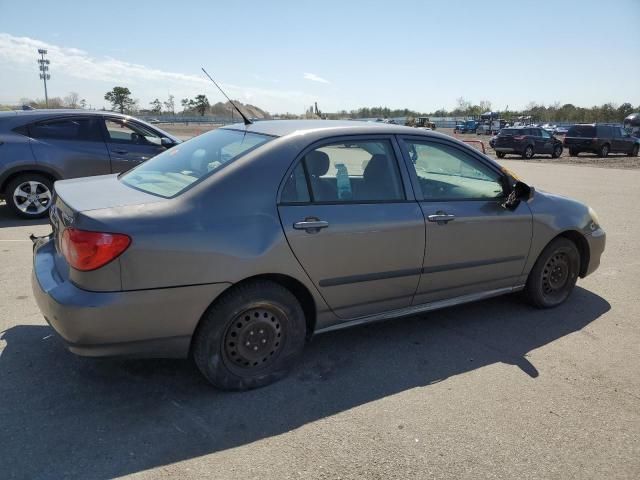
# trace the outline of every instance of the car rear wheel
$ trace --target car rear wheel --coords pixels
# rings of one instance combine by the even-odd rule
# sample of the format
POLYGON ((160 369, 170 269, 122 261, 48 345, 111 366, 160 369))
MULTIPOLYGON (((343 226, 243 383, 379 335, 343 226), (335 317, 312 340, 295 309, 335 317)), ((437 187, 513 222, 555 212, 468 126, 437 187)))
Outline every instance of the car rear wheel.
POLYGON ((195 362, 202 373, 213 386, 226 390, 246 390, 267 385, 283 378, 302 353, 306 335, 306 324, 302 307, 294 295, 284 287, 274 282, 260 280, 234 287, 217 300, 204 315, 193 339, 192 351, 195 362))
POLYGON ((631 152, 628 155, 632 157, 637 157, 639 152, 639 146, 637 143, 633 148, 631 152))
POLYGON ((567 299, 573 290, 579 274, 580 262, 580 255, 575 244, 567 238, 559 237, 552 241, 541 253, 528 277, 525 289, 529 303, 538 308, 551 308, 559 305, 567 299))
POLYGON ((609 153, 609 145, 607 144, 603 144, 599 151, 599 156, 603 158, 607 157, 609 153))
POLYGON ((53 192, 53 182, 48 178, 39 174, 25 174, 17 177, 9 182, 6 191, 6 198, 7 204, 13 213, 20 217, 30 219, 40 218, 47 215, 52 202, 53 192))
POLYGON ((496 152, 496 156, 501 159, 505 157, 505 152, 496 152))
POLYGON ((552 158, 559 158, 562 154, 563 150, 562 146, 558 145, 557 144, 554 148, 552 155, 552 158))
POLYGON ((533 158, 534 154, 534 150, 533 146, 530 145, 526 147, 522 155, 523 158, 528 160, 529 159, 533 158))

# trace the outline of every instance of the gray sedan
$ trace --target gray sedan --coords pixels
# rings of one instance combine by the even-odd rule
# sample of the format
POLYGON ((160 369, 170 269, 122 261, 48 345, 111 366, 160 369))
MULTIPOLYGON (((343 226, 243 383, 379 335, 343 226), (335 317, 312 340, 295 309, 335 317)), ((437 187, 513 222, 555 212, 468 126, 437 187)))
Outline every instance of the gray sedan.
POLYGON ((244 389, 262 386, 283 377, 301 354, 305 343, 313 334, 374 321, 391 319, 522 290, 534 307, 552 308, 567 300, 577 280, 598 268, 606 237, 593 210, 574 200, 534 190, 484 155, 453 138, 433 132, 386 124, 322 121, 267 121, 221 128, 178 145, 122 175, 109 175, 56 182, 56 197, 51 212, 52 234, 34 240, 33 290, 41 312, 74 353, 87 356, 135 355, 180 357, 191 355, 206 378, 221 389, 244 389))

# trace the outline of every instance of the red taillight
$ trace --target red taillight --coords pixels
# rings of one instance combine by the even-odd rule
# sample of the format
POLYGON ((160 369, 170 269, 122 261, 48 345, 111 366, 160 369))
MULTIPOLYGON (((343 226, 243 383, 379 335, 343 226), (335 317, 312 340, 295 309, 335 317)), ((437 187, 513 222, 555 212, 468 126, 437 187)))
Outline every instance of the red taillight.
POLYGON ((125 251, 131 243, 130 237, 123 234, 86 231, 70 228, 66 228, 63 233, 61 244, 61 250, 68 263, 75 269, 83 271, 88 271, 98 269, 113 260, 125 251))

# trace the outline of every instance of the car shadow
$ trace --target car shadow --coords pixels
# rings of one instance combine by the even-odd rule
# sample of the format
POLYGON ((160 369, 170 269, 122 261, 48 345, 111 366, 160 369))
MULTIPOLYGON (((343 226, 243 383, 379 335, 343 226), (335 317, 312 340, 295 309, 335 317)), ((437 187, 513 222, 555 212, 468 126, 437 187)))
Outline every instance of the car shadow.
POLYGON ((319 335, 309 344, 300 363, 285 380, 261 389, 240 393, 219 392, 207 384, 188 360, 144 360, 84 359, 68 353, 48 326, 15 326, 0 334, 6 345, 0 356, 0 458, 4 475, 26 478, 113 478, 239 446, 289 431, 312 422, 409 389, 425 386, 498 362, 516 366, 534 381, 540 373, 527 358, 527 353, 584 328, 611 308, 606 299, 577 287, 569 302, 553 310, 534 310, 513 295, 418 316, 319 335))
POLYGON ((48 217, 41 218, 37 219, 23 219, 16 216, 9 208, 5 202, 0 201, 0 228, 16 227, 38 225, 44 225, 49 223, 48 217))

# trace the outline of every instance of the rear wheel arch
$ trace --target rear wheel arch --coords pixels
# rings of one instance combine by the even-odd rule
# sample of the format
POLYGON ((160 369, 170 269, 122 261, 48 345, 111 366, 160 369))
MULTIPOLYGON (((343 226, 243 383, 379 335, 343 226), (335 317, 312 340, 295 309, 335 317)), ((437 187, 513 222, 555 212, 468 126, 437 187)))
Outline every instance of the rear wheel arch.
POLYGON ((290 276, 282 274, 262 274, 246 278, 239 282, 235 283, 231 286, 223 291, 219 296, 212 301, 200 318, 193 333, 190 349, 190 354, 193 354, 193 339, 195 339, 199 328, 208 311, 224 296, 229 295, 244 285, 262 280, 272 282, 283 287, 296 297, 301 306, 304 313, 306 326, 306 336, 309 340, 315 331, 316 321, 316 305, 312 295, 306 286, 296 279, 290 276))
POLYGON ((0 194, 7 195, 6 189, 9 184, 17 177, 31 174, 36 175, 40 175, 45 177, 49 179, 52 183, 62 178, 50 171, 46 169, 36 168, 28 168, 26 169, 19 169, 9 173, 6 177, 2 179, 0 186, 0 194))

